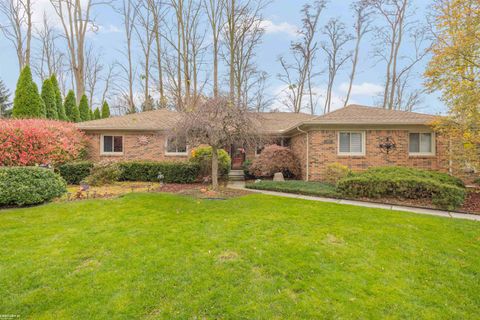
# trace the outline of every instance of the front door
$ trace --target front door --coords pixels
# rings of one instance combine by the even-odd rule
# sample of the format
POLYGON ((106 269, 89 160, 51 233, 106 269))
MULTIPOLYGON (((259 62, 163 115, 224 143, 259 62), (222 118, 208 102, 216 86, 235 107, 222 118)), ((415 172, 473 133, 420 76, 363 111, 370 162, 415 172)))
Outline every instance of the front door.
POLYGON ((235 170, 241 170, 243 164, 245 160, 245 151, 243 148, 232 145, 230 154, 232 162, 232 169, 235 170))

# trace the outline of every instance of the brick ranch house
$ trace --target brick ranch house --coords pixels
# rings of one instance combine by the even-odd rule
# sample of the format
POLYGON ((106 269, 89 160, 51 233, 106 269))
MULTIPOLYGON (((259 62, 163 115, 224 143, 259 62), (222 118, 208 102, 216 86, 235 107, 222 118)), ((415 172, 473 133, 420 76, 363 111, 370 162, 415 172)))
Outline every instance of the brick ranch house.
MULTIPOLYGON (((354 105, 351 105, 321 116, 278 112, 260 113, 261 132, 277 143, 289 147, 296 154, 302 165, 302 180, 322 180, 327 165, 336 162, 346 165, 356 172, 375 166, 386 166, 391 165, 406 166, 447 172, 449 168, 448 149, 448 141, 436 135, 429 125, 436 117, 431 115, 354 105)), ((167 136, 179 118, 178 112, 166 110, 158 110, 90 121, 77 124, 90 138, 89 155, 95 162, 105 159, 132 160, 184 160, 188 158, 188 148, 185 144, 177 143, 174 138, 167 136)), ((253 158, 261 152, 261 145, 255 150, 245 150, 240 146, 230 146, 227 151, 232 155, 232 169, 240 169, 244 160, 253 158)))

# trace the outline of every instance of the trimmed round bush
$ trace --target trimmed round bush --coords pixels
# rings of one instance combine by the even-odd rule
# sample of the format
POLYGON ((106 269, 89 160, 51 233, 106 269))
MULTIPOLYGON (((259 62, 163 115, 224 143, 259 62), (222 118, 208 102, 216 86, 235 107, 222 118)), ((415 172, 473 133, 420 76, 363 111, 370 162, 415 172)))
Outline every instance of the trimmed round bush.
POLYGON ((0 170, 0 206, 21 206, 39 204, 49 201, 66 193, 66 183, 59 175, 48 169, 36 167, 2 167, 0 170))
POLYGON ((350 176, 352 172, 351 171, 349 167, 338 163, 334 163, 327 165, 326 170, 324 176, 324 182, 331 184, 336 185, 338 181, 346 177, 350 176))
POLYGON ((270 145, 265 147, 260 155, 255 158, 249 168, 249 173, 256 177, 271 177, 278 172, 282 172, 285 178, 292 178, 297 177, 301 174, 300 164, 292 150, 286 147, 275 145, 270 145))
POLYGON ((411 199, 430 199, 435 206, 444 209, 452 210, 462 205, 464 201, 466 193, 465 189, 461 180, 442 173, 430 171, 399 167, 386 167, 384 168, 374 168, 347 178, 340 180, 337 185, 337 190, 347 197, 363 197, 372 198, 391 197, 411 199))
POLYGON ((89 176, 93 167, 93 163, 89 161, 79 161, 77 162, 72 162, 61 165, 57 168, 57 171, 68 184, 75 184, 77 185, 88 176, 89 176))
MULTIPOLYGON (((191 156, 189 160, 190 162, 198 165, 200 171, 199 173, 202 177, 211 176, 212 156, 212 146, 199 146, 191 151, 191 156)), ((231 159, 228 153, 224 149, 219 149, 217 153, 218 153, 218 172, 220 176, 228 175, 231 167, 231 159)))
POLYGON ((121 176, 122 172, 120 167, 117 162, 105 161, 101 161, 103 162, 96 163, 91 170, 90 175, 86 177, 83 181, 88 184, 94 186, 100 186, 113 183, 119 180, 121 176))
POLYGON ((127 181, 159 182, 158 177, 160 173, 163 175, 163 182, 168 183, 192 183, 196 181, 199 175, 199 165, 189 162, 163 162, 141 161, 131 161, 129 162, 120 162, 119 165, 121 172, 120 180, 127 181))

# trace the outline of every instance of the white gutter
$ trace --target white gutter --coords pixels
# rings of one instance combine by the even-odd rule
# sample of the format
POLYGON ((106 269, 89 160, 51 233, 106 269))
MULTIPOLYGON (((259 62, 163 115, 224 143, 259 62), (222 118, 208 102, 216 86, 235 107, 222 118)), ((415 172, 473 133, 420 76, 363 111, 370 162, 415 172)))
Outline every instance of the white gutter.
POLYGON ((306 134, 306 142, 307 146, 306 151, 306 176, 305 181, 309 182, 309 143, 309 132, 307 131, 302 130, 298 125, 296 128, 296 129, 301 132, 306 134))

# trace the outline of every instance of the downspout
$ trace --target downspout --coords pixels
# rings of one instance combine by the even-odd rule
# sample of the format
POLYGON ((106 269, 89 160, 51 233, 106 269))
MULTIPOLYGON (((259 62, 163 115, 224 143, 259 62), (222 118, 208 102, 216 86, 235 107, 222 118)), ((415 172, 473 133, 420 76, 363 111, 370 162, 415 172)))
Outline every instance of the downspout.
POLYGON ((306 176, 305 181, 309 182, 309 132, 301 129, 297 126, 296 128, 299 132, 307 134, 306 135, 306 142, 307 146, 306 151, 306 176))

